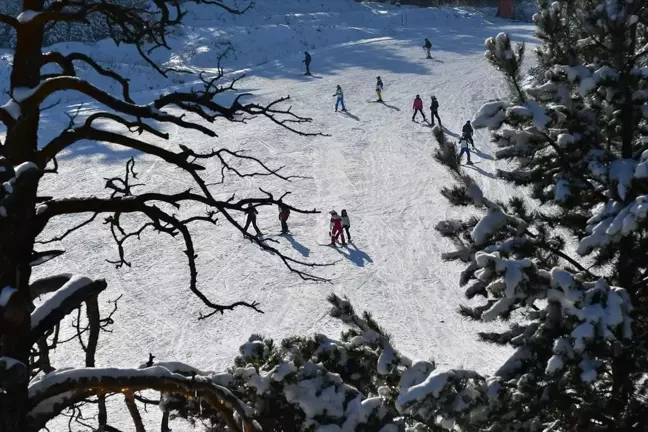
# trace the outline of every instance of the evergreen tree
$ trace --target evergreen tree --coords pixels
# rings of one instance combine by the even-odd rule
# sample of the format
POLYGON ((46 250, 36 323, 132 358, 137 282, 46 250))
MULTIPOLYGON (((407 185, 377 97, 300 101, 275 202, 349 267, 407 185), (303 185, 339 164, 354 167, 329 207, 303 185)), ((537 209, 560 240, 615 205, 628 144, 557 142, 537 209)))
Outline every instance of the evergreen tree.
POLYGON ((468 264, 460 279, 468 297, 483 295, 487 302, 481 307, 460 309, 464 315, 484 321, 515 316, 515 321, 506 332, 480 334, 484 340, 514 347, 516 352, 491 378, 503 380, 500 396, 509 398, 508 415, 497 418, 486 408, 491 430, 646 430, 644 375, 646 371, 646 283, 648 279, 647 237, 648 119, 648 3, 619 0, 614 2, 570 0, 554 2, 540 1, 538 14, 534 18, 542 44, 536 49, 542 80, 527 80, 522 73, 524 45, 513 46, 505 32, 486 40, 486 58, 505 78, 511 89, 510 100, 488 102, 476 115, 472 126, 491 129, 498 159, 507 159, 516 165, 512 171, 498 171, 499 177, 529 192, 535 203, 517 198, 497 203, 491 202, 457 164, 454 150, 440 129, 434 129, 440 146, 437 156, 454 174, 459 183, 442 191, 454 205, 473 205, 486 211, 484 217, 463 221, 443 221, 436 228, 457 245, 457 250, 444 256, 468 264))

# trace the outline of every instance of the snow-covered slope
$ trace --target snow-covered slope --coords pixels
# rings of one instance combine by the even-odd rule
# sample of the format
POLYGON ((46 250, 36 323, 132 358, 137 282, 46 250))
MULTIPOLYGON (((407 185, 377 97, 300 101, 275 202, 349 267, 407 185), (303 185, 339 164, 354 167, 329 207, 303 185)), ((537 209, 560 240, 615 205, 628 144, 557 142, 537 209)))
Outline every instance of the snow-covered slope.
MULTIPOLYGON (((246 16, 231 18, 195 9, 189 16, 189 24, 173 42, 173 52, 165 60, 198 68, 214 68, 221 38, 232 38, 236 55, 224 61, 229 70, 246 69, 248 77, 239 87, 264 102, 290 94, 294 111, 315 119, 311 129, 328 133, 332 137, 298 137, 263 120, 242 124, 217 123, 219 138, 210 140, 195 132, 168 128, 172 139, 162 145, 175 148, 182 143, 202 152, 218 146, 247 150, 275 166, 285 165, 290 174, 310 176, 288 184, 277 180, 230 179, 218 194, 257 195, 259 186, 277 193, 292 191, 288 202, 324 211, 320 216, 293 215, 289 221, 294 237, 277 237, 278 247, 292 256, 318 262, 340 261, 318 273, 333 280, 333 284, 307 284, 284 268, 278 260, 249 243, 224 223, 220 227, 194 226, 201 290, 222 303, 242 299, 260 301, 264 314, 240 310, 205 321, 196 320, 202 304, 187 291, 188 275, 181 243, 149 232, 126 248, 133 267, 117 270, 105 260, 116 253, 108 230, 98 221, 61 242, 69 253, 37 268, 39 275, 66 271, 108 280, 104 301, 122 295, 113 331, 100 344, 98 366, 133 366, 146 360, 150 351, 161 361, 176 359, 210 371, 225 368, 251 332, 281 337, 312 332, 337 332, 338 326, 327 317, 326 295, 331 291, 350 297, 358 310, 369 309, 394 337, 397 347, 414 357, 433 358, 441 365, 474 368, 487 373, 498 366, 506 353, 476 341, 477 326, 462 319, 455 311, 463 299, 458 283, 459 267, 441 261, 440 254, 450 247, 433 229, 438 220, 459 215, 465 210, 450 208, 438 191, 450 178, 432 157, 436 144, 429 128, 410 120, 413 96, 420 94, 427 106, 433 93, 441 101, 440 115, 451 136, 457 136, 463 124, 484 101, 507 94, 499 75, 482 58, 484 38, 506 30, 517 40, 532 42, 531 27, 497 20, 487 21, 481 15, 456 9, 420 9, 332 0, 263 1, 246 16), (348 248, 325 248, 329 209, 349 210, 354 244, 348 248), (348 115, 333 112, 335 84, 343 86, 348 115), (300 69, 304 47, 313 54, 313 78, 302 77, 300 69), (375 76, 383 77, 385 104, 373 103, 375 76), (432 38, 434 60, 425 60, 421 46, 424 36, 432 38)), ((60 175, 42 188, 45 195, 100 195, 106 178, 123 172, 126 159, 134 155, 141 180, 150 191, 181 191, 192 182, 181 173, 167 169, 157 160, 94 142, 82 142, 60 159, 60 175)), ((150 100, 156 89, 171 85, 143 71, 131 52, 103 42, 90 48, 76 43, 54 48, 98 52, 117 70, 126 72, 133 81, 138 103, 150 100)), ((503 184, 493 180, 496 165, 486 134, 477 132, 475 166, 469 168, 492 199, 509 195, 503 184)), ((41 133, 44 139, 69 123, 65 113, 83 102, 68 94, 63 104, 45 112, 41 133)), ((263 232, 279 233, 276 209, 263 209, 258 219, 263 232)), ((58 352, 57 364, 77 364, 81 358, 58 352)), ((70 219, 54 220, 49 234, 63 232, 70 219)), ((207 166, 215 181, 220 175, 218 168, 207 166)), ((86 103, 80 112, 93 109, 86 103)))

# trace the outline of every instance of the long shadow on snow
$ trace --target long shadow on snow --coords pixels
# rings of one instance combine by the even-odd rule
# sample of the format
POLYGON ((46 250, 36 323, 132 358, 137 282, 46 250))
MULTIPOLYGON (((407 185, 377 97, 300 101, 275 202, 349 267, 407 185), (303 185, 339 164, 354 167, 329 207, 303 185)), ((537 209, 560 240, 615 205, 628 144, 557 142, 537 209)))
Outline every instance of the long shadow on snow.
POLYGON ((297 241, 293 236, 289 234, 286 234, 282 237, 284 237, 290 242, 292 247, 304 257, 308 257, 310 253, 310 249, 306 247, 297 241))
POLYGON ((387 104, 388 103, 384 102, 382 104, 387 107, 393 110, 397 111, 401 111, 401 109, 395 106, 387 104))
POLYGON ((349 243, 344 247, 348 252, 347 254, 339 248, 334 248, 336 251, 352 262, 359 267, 364 267, 366 263, 374 263, 370 256, 363 251, 358 249, 353 243, 349 243))
POLYGON ((474 153, 478 156, 484 159, 490 160, 494 160, 493 156, 489 155, 491 154, 484 153, 480 150, 475 148, 471 151, 474 153))
POLYGON ((360 118, 357 116, 353 114, 351 114, 348 110, 346 111, 341 111, 340 113, 349 117, 357 121, 360 121, 360 118))
POLYGON ((492 179, 497 179, 497 177, 493 174, 482 169, 474 165, 465 165, 466 168, 468 168, 472 169, 485 176, 492 179))

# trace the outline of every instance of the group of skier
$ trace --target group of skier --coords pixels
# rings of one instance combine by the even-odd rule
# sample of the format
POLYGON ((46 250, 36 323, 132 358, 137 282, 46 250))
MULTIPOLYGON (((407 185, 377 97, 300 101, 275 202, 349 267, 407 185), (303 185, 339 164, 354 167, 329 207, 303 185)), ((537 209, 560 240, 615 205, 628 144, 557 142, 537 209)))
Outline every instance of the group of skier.
MULTIPOLYGON (((431 96, 430 115, 430 123, 433 127, 435 124, 434 118, 436 118, 440 126, 442 124, 438 112, 439 104, 437 99, 435 95, 431 96)), ((420 95, 416 95, 413 104, 413 108, 414 112, 412 118, 414 122, 419 111, 423 118, 423 120, 427 122, 427 119, 423 111, 423 102, 420 95)))
MULTIPOLYGON (((351 243, 350 224, 350 219, 346 210, 347 209, 343 209, 340 216, 335 210, 330 211, 330 224, 329 235, 331 239, 330 246, 336 246, 336 241, 340 241, 342 245, 346 245, 347 241, 351 243), (345 238, 346 231, 346 240, 345 238)), ((250 204, 245 208, 246 220, 243 229, 246 233, 250 226, 254 228, 257 238, 263 235, 257 224, 257 219, 258 211, 254 205, 250 204)), ((290 234, 287 222, 290 215, 290 209, 285 204, 281 203, 279 207, 278 219, 280 220, 281 228, 281 235, 290 234)))
MULTIPOLYGON (((243 228, 246 233, 251 224, 255 231, 257 236, 262 236, 262 233, 258 227, 256 222, 258 213, 256 207, 250 204, 244 209, 246 216, 246 221, 243 228)), ((279 205, 279 212, 278 217, 280 221, 281 227, 281 234, 289 234, 289 230, 288 228, 287 221, 290 215, 290 209, 283 203, 279 205)))
MULTIPOLYGON (((346 244, 344 233, 346 232, 348 241, 351 242, 350 227, 350 220, 347 212, 344 208, 339 216, 335 210, 330 211, 330 226, 329 235, 331 239, 330 245, 334 247, 339 239, 342 245, 346 244)), ((470 146, 475 149, 473 138, 474 129, 468 120, 462 128, 462 136, 459 141, 461 149, 457 159, 459 163, 465 153, 469 165, 473 164, 470 158, 470 146)), ((243 228, 246 233, 251 224, 258 236, 263 235, 256 222, 258 212, 255 206, 250 204, 245 210, 246 220, 243 228)), ((281 226, 281 234, 290 234, 287 222, 290 215, 290 210, 285 204, 280 204, 278 216, 281 226)), ((430 125, 435 126, 435 118, 441 126, 442 122, 438 113, 439 103, 436 96, 432 95, 430 105, 430 125)), ((412 106, 414 112, 411 120, 416 122, 416 116, 420 113, 426 123, 427 119, 423 110, 424 106, 422 98, 417 93, 412 106)), ((347 111, 344 102, 344 94, 341 86, 337 85, 333 96, 336 98, 335 107, 336 112, 341 108, 342 113, 347 111)), ((382 79, 378 75, 375 89, 377 96, 377 102, 384 102, 382 96, 384 85, 382 79)), ((310 66, 312 61, 311 54, 305 51, 303 60, 306 70, 305 75, 311 76, 310 66)), ((427 58, 431 58, 430 54, 432 45, 428 38, 425 38, 424 48, 427 58)))

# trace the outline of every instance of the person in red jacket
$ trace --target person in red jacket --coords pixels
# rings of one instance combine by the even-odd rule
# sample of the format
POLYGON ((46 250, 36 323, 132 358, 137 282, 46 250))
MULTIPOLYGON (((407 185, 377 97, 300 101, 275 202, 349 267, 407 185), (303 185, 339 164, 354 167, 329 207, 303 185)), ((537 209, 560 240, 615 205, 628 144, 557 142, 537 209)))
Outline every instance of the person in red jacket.
POLYGON ((423 121, 427 121, 426 117, 423 111, 423 102, 419 95, 416 95, 416 97, 413 103, 413 105, 414 113, 412 117, 412 121, 415 121, 416 115, 420 112, 423 117, 423 121))
POLYGON ((342 223, 342 219, 335 210, 330 212, 331 217, 330 224, 331 246, 336 246, 336 240, 341 237, 341 241, 342 245, 346 244, 343 231, 342 223))

